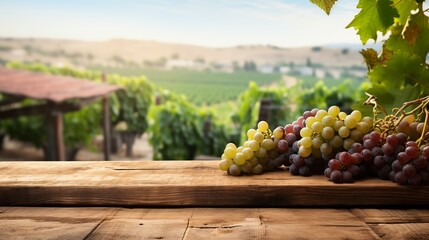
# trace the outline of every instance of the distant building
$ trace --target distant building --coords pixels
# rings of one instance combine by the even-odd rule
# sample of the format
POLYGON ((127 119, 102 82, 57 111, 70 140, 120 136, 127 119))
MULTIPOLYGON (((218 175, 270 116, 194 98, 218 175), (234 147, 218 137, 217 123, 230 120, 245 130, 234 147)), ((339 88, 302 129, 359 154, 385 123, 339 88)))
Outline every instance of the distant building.
POLYGON ((195 66, 195 62, 190 60, 172 59, 174 60, 168 60, 166 63, 166 67, 167 69, 182 68, 193 69, 195 66))
POLYGON ((287 73, 291 72, 291 67, 289 66, 282 66, 279 68, 279 72, 283 74, 287 74, 287 73))
POLYGON ((271 65, 264 65, 258 68, 258 70, 259 72, 267 74, 275 72, 274 71, 274 67, 271 65))

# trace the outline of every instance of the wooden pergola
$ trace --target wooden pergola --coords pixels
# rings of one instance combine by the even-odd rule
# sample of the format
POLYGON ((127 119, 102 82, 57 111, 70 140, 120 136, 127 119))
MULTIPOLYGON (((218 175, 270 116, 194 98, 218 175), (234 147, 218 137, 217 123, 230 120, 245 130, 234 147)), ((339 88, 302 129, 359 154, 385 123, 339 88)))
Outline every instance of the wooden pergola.
POLYGON ((120 87, 104 83, 99 83, 94 81, 63 76, 51 75, 20 70, 11 69, 0 67, 0 93, 4 95, 4 99, 0 101, 0 119, 11 118, 27 115, 43 115, 47 117, 48 126, 48 147, 51 151, 52 160, 65 160, 65 150, 63 138, 63 113, 78 110, 82 107, 98 99, 102 98, 103 110, 104 160, 110 160, 110 117, 107 96, 115 91, 121 90, 120 87), (44 101, 40 104, 22 107, 18 103, 27 98, 44 101))

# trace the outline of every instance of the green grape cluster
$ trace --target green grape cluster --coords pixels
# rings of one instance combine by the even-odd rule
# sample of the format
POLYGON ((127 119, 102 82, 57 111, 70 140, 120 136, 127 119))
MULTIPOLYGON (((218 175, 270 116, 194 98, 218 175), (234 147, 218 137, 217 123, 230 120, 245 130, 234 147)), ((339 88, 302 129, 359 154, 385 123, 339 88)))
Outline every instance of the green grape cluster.
POLYGON ((335 106, 331 106, 328 110, 318 110, 315 116, 311 116, 305 119, 305 127, 302 128, 300 132, 301 140, 298 141, 299 150, 298 151, 299 156, 304 157, 312 156, 316 158, 322 158, 329 161, 339 151, 349 150, 354 142, 361 142, 363 136, 372 130, 373 119, 369 117, 362 117, 361 112, 356 110, 348 114, 341 111, 339 107, 335 106))
POLYGON ((243 145, 238 147, 232 143, 227 144, 221 157, 222 159, 219 164, 219 169, 223 171, 227 171, 228 174, 236 176, 242 174, 260 174, 265 170, 270 169, 269 160, 274 158, 277 155, 275 139, 283 137, 283 129, 277 129, 272 132, 269 128, 267 121, 260 121, 257 125, 257 129, 248 129, 247 134, 248 140, 243 145))

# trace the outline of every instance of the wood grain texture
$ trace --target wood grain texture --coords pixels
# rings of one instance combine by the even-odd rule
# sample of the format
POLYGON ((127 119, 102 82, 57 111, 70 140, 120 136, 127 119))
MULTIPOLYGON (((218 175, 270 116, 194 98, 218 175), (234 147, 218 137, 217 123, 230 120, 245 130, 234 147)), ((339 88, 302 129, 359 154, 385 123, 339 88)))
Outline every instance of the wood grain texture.
POLYGON ((98 208, 78 208, 15 208, 11 207, 4 212, 0 213, 0 239, 62 239, 66 240, 83 239, 90 234, 92 230, 96 228, 104 219, 114 212, 114 209, 98 208))
POLYGON ((271 172, 256 176, 231 177, 217 169, 218 161, 145 161, 119 162, 0 162, 0 205, 55 205, 78 206, 174 206, 219 207, 247 206, 258 207, 320 206, 426 206, 429 201, 429 186, 414 187, 398 185, 394 183, 377 179, 368 179, 349 184, 334 184, 322 176, 303 177, 293 176, 284 171, 271 172))
POLYGON ((7 207, 0 210, 0 239, 366 239, 429 239, 429 223, 425 223, 425 218, 416 218, 410 223, 383 223, 383 217, 379 217, 379 223, 365 224, 363 216, 390 216, 385 220, 400 219, 406 214, 417 214, 421 216, 429 215, 429 209, 413 209, 407 210, 385 209, 358 209, 278 208, 105 208, 29 207, 7 207))

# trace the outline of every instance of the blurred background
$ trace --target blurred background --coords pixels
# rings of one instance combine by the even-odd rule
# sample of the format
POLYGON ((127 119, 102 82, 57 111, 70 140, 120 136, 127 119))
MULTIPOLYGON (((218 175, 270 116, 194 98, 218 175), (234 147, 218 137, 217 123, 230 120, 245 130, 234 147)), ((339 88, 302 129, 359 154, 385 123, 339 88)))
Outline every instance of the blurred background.
MULTIPOLYGON (((367 69, 359 51, 363 47, 354 30, 345 28, 358 12, 357 1, 345 0, 338 1, 329 16, 309 1, 273 0, 236 1, 154 0, 55 1, 51 0, 31 1, 20 0, 16 1, 0 1, 0 67, 21 70, 40 72, 57 76, 63 75, 101 83, 103 72, 107 83, 119 86, 123 89, 109 95, 109 111, 111 160, 139 160, 214 159, 219 158, 227 142, 241 143, 246 130, 255 126, 258 120, 268 120, 271 129, 290 123, 305 110, 336 105, 347 113, 364 90, 367 69)), ((0 117, 1 145, 0 160, 58 160, 49 155, 51 123, 45 114, 23 114, 12 117, 0 117)), ((62 130, 67 160, 103 160, 102 102, 97 99, 73 111, 63 111, 62 130)), ((1 110, 52 103, 47 100, 30 98, 25 96, 11 96, 0 90, 1 110)))

